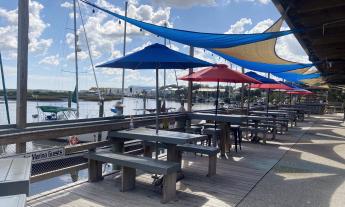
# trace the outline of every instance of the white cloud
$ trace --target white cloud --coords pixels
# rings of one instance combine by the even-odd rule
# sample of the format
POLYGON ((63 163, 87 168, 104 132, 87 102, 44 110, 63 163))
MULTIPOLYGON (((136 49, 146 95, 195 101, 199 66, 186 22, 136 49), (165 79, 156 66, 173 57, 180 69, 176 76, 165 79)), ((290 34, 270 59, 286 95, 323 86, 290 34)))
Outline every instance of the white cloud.
POLYGON ((62 3, 60 6, 64 8, 73 8, 73 4, 69 2, 65 1, 67 2, 62 3))
POLYGON ((268 29, 268 28, 274 24, 274 21, 271 19, 268 19, 261 21, 254 26, 253 28, 246 32, 247 33, 261 33, 268 29))
POLYGON ((307 55, 297 40, 294 35, 287 35, 289 36, 279 37, 276 46, 276 54, 284 59, 296 62, 305 63, 309 63, 308 57, 307 55))
POLYGON ((60 61, 59 63, 59 55, 57 54, 58 55, 54 55, 45 57, 39 61, 39 64, 51 65, 55 66, 59 65, 60 61))
MULTIPOLYGON (((89 56, 88 52, 82 51, 80 52, 78 52, 78 59, 79 61, 84 60, 86 60, 89 56)), ((68 54, 66 58, 68 59, 66 60, 74 61, 75 57, 75 53, 73 52, 69 54, 68 54)))
POLYGON ((231 25, 229 30, 226 32, 224 33, 229 34, 236 34, 243 33, 245 30, 245 26, 252 25, 252 22, 250 18, 242 18, 235 23, 236 24, 231 25))
POLYGON ((266 5, 270 3, 272 1, 270 0, 235 0, 235 2, 250 2, 262 4, 266 5))
MULTIPOLYGON (((34 54, 38 54, 45 53, 52 44, 54 40, 50 39, 45 39, 41 37, 46 28, 48 28, 50 25, 42 20, 41 13, 44 8, 44 6, 37 1, 29 0, 29 16, 30 20, 29 31, 29 52, 34 54)), ((12 59, 16 57, 17 51, 17 19, 18 9, 11 10, 7 10, 3 8, 0 8, 0 17, 4 19, 6 24, 5 26, 0 27, 0 48, 4 51, 4 55, 8 58, 12 59)))
POLYGON ((187 8, 195 6, 212 6, 216 5, 216 0, 153 0, 154 3, 164 6, 168 6, 182 8, 187 8))
MULTIPOLYGON (((104 57, 107 58, 111 58, 119 56, 119 52, 117 46, 123 43, 124 21, 119 21, 102 12, 96 10, 95 14, 87 11, 83 13, 83 15, 85 22, 85 27, 91 50, 94 58, 104 57)), ((155 10, 151 5, 140 5, 135 1, 130 1, 128 8, 128 16, 136 19, 155 24, 162 25, 166 22, 171 26, 169 22, 170 14, 170 8, 159 8, 155 10)), ((146 33, 140 31, 140 29, 127 23, 127 42, 131 42, 134 36, 142 36, 146 33)), ((112 11, 123 15, 124 13, 123 9, 116 6, 104 0, 98 0, 96 4, 112 11)), ((79 37, 79 43, 80 47, 83 51, 87 50, 83 27, 79 27, 78 31, 79 37)), ((74 36, 71 32, 66 35, 66 41, 71 50, 74 48, 74 36)))

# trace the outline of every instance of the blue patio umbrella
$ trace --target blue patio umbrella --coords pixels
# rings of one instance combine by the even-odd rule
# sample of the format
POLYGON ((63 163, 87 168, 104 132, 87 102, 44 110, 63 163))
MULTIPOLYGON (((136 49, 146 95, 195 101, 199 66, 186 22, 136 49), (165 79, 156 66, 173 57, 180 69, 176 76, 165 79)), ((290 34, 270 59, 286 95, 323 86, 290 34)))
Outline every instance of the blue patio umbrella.
POLYGON ((254 72, 248 72, 244 74, 246 74, 246 75, 251 77, 259 81, 264 84, 277 84, 278 82, 272 79, 268 78, 265 77, 258 74, 254 72))
POLYGON ((163 45, 157 43, 152 45, 148 46, 141 50, 130 54, 125 56, 102 64, 95 67, 102 67, 119 68, 138 69, 156 69, 156 134, 158 134, 159 124, 159 109, 158 98, 159 94, 158 90, 158 69, 183 69, 201 67, 212 66, 213 64, 193 57, 173 50, 163 45))

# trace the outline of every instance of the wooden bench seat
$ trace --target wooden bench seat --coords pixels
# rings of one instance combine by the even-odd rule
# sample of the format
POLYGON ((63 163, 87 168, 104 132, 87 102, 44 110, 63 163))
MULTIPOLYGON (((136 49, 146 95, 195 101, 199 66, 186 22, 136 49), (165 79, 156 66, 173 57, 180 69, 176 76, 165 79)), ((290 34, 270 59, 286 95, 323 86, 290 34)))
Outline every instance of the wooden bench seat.
POLYGON ((23 194, 29 195, 30 180, 31 170, 31 157, 27 158, 19 157, 15 157, 11 158, 6 158, 0 159, 0 196, 5 196, 23 194))
POLYGON ((220 151, 219 148, 206 146, 191 144, 185 144, 181 145, 177 145, 177 149, 181 152, 187 152, 198 153, 204 155, 208 155, 209 159, 208 173, 207 176, 212 176, 216 174, 216 167, 217 159, 217 155, 220 151))
POLYGON ((135 188, 136 169, 139 169, 148 172, 156 174, 160 174, 164 175, 163 179, 163 183, 162 196, 161 202, 165 203, 175 199, 176 193, 176 179, 177 173, 180 169, 180 164, 178 163, 171 162, 159 160, 155 160, 151 158, 135 156, 131 155, 119 154, 106 151, 101 152, 90 152, 84 155, 89 159, 89 180, 92 182, 98 181, 102 179, 102 163, 110 163, 122 166, 122 170, 121 191, 125 191, 130 190, 135 188))
POLYGON ((1 196, 0 199, 0 206, 7 207, 25 207, 26 205, 26 195, 24 194, 19 194, 19 195, 1 196))

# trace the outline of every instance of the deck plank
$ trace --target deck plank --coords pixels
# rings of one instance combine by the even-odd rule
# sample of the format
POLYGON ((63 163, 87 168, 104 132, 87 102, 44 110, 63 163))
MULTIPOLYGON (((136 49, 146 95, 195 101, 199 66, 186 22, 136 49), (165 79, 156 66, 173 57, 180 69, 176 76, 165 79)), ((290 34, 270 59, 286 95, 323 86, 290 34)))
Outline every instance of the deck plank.
MULTIPOLYGON (((285 135, 277 135, 277 140, 266 145, 244 142, 242 150, 238 153, 231 152, 231 156, 227 159, 217 159, 217 175, 210 178, 206 177, 207 172, 208 160, 206 156, 200 157, 190 153, 184 153, 182 167, 186 178, 177 183, 177 200, 166 204, 166 206, 207 206, 211 207, 222 206, 234 206, 242 200, 257 183, 279 160, 284 154, 297 140, 297 135, 301 133, 300 129, 292 129, 285 135)), ((136 187, 133 191, 123 192, 119 191, 120 182, 119 175, 107 176, 103 181, 95 183, 85 183, 38 198, 29 199, 28 204, 33 207, 64 206, 82 207, 89 206, 103 207, 108 206, 112 207, 143 206, 162 206, 160 202, 160 195, 157 191, 151 184, 152 180, 151 175, 138 171, 136 187)), ((313 123, 308 122, 300 123, 300 127, 307 127, 313 123)))

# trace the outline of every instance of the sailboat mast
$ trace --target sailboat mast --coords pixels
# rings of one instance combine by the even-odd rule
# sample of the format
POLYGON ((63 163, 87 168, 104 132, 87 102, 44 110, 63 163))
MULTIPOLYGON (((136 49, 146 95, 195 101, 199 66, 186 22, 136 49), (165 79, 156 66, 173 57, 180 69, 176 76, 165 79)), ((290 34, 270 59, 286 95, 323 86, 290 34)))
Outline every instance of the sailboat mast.
MULTIPOLYGON (((166 86, 166 69, 164 69, 164 90, 166 86)), ((165 38, 164 38, 164 45, 165 47, 167 43, 167 39, 165 38)), ((167 22, 166 23, 165 21, 164 26, 167 27, 167 22)), ((165 99, 165 96, 164 97, 165 99)))
POLYGON ((78 86, 78 53, 78 43, 77 45, 78 39, 77 33, 76 16, 76 0, 73 0, 73 4, 74 22, 74 37, 75 55, 75 70, 76 74, 75 79, 76 77, 75 95, 77 107, 76 117, 79 118, 79 103, 78 86))
POLYGON ((10 120, 9 109, 8 104, 7 91, 6 87, 4 74, 2 60, 1 51, 0 53, 0 66, 2 81, 3 88, 4 98, 6 110, 8 124, 10 124, 10 120))
MULTIPOLYGON (((123 56, 127 55, 126 54, 126 39, 127 33, 126 35, 127 29, 127 21, 124 21, 124 34, 123 51, 123 56)), ((125 72, 125 68, 123 68, 122 73, 122 104, 124 101, 124 88, 125 72)), ((125 4, 125 17, 127 17, 128 3, 128 1, 126 1, 125 4)))

